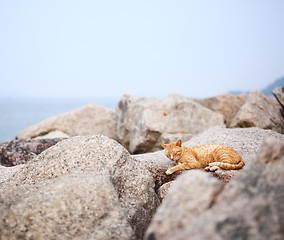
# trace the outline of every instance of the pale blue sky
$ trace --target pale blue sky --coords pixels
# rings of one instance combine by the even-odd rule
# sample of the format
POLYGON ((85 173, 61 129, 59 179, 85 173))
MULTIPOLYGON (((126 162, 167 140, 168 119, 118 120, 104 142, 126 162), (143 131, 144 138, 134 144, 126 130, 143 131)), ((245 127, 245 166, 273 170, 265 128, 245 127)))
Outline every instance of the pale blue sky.
POLYGON ((284 76, 284 0, 193 0, 145 0, 141 1, 109 0, 76 1, 46 0, 34 1, 24 0, 0 0, 0 96, 9 96, 118 97, 125 93, 141 96, 150 96, 163 97, 173 92, 192 97, 207 97, 224 93, 233 90, 241 90, 262 89, 279 77, 284 76))

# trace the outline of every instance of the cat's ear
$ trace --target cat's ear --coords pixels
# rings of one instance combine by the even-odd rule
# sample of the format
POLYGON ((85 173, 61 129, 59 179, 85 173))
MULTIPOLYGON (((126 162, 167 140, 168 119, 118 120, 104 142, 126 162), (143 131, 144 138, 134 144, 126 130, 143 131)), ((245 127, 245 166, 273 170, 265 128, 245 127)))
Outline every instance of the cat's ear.
POLYGON ((181 140, 179 140, 176 144, 177 147, 181 147, 181 140))
POLYGON ((161 144, 162 147, 166 148, 167 146, 167 144, 161 144))

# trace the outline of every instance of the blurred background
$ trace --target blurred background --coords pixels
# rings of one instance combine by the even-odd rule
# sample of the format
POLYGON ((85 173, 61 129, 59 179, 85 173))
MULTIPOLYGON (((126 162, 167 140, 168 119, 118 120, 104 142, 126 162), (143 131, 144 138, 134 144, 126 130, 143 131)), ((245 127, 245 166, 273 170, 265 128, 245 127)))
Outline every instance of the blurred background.
POLYGON ((183 0, 174 1, 160 0, 127 1, 123 0, 84 0, 80 1, 64 0, 34 1, 0 0, 0 9, 0 141, 12 140, 20 131, 51 116, 70 111, 85 104, 95 102, 114 109, 122 94, 126 93, 139 96, 162 97, 175 93, 190 97, 204 98, 230 92, 234 93, 245 92, 255 89, 265 91, 275 84, 284 81, 284 0, 241 0, 235 1, 218 0, 214 1, 208 0, 197 1, 183 0))

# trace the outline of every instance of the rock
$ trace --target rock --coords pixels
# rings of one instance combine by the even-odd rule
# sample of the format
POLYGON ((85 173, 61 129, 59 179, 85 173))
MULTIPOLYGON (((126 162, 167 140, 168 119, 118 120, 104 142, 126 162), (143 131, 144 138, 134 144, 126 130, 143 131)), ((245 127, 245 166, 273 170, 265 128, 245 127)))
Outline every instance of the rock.
POLYGON ((272 92, 278 102, 282 108, 282 115, 284 118, 284 87, 276 87, 272 92))
POLYGON ((96 174, 86 172, 79 175, 72 174, 53 179, 36 185, 37 189, 33 187, 29 190, 29 194, 23 199, 4 211, 2 209, 0 222, 1 228, 0 233, 1 239, 126 239, 134 239, 134 234, 121 209, 117 207, 119 203, 115 190, 107 177, 105 177, 106 173, 96 174))
POLYGON ((34 138, 37 139, 44 139, 48 138, 46 139, 61 138, 69 138, 70 136, 66 134, 61 131, 52 131, 45 135, 34 138))
POLYGON ((167 195, 164 199, 161 206, 159 207, 152 220, 146 232, 144 239, 174 239, 181 229, 183 229, 190 225, 193 220, 205 212, 210 209, 215 200, 216 195, 221 191, 224 186, 224 183, 200 170, 192 170, 181 175, 172 185, 167 195))
POLYGON ((6 181, 12 176, 20 169, 25 165, 19 165, 12 167, 5 167, 0 165, 0 184, 6 181))
POLYGON ((233 180, 229 183, 221 187, 218 182, 213 183, 212 180, 205 181, 205 176, 198 181, 196 175, 191 172, 184 174, 173 184, 163 202, 159 208, 146 232, 145 239, 181 240, 190 239, 197 240, 210 239, 218 240, 225 239, 284 239, 284 208, 283 201, 284 179, 284 142, 269 138, 262 145, 258 156, 247 164, 246 168, 233 180), (207 183, 207 190, 205 187, 207 183))
POLYGON ((226 126, 229 127, 233 118, 235 117, 239 110, 242 105, 246 102, 247 96, 246 94, 237 95, 227 94, 217 96, 203 99, 192 99, 203 106, 208 108, 223 115, 225 120, 226 126))
POLYGON ((165 196, 166 196, 168 192, 170 187, 174 181, 169 181, 171 182, 167 182, 161 186, 158 190, 158 195, 161 200, 163 200, 165 196))
POLYGON ((97 135, 88 137, 75 137, 62 141, 43 152, 21 168, 18 172, 0 185, 0 238, 12 239, 33 237, 39 239, 141 239, 156 208, 159 204, 159 200, 154 190, 154 182, 153 178, 144 165, 135 160, 122 146, 115 141, 104 136, 97 135))
MULTIPOLYGON (((220 144, 232 147, 242 156, 246 164, 256 157, 258 151, 263 141, 268 137, 272 137, 281 141, 284 141, 284 135, 275 132, 271 130, 265 130, 258 128, 237 128, 231 129, 219 127, 213 127, 196 136, 195 136, 188 141, 181 144, 191 147, 212 143, 220 144)), ((145 164, 149 171, 153 174, 156 185, 156 191, 165 183, 173 180, 181 173, 177 172, 172 175, 166 175, 165 172, 169 167, 174 166, 173 162, 166 158, 164 151, 157 151, 159 152, 136 155, 132 156, 139 161, 145 164)), ((206 174, 211 174, 225 182, 228 182, 243 170, 217 170, 206 174)), ((185 170, 181 172, 191 171, 192 170, 185 170)))
POLYGON ((53 139, 41 139, 23 140, 25 139, 19 140, 13 140, 8 142, 0 143, 0 164, 9 167, 21 164, 24 164, 32 160, 32 159, 43 151, 50 147, 54 145, 58 142, 64 140, 61 138, 57 138, 53 139))
MULTIPOLYGON (((284 147, 283 142, 277 142, 274 140, 269 140, 263 144, 259 155, 236 180, 226 186, 216 201, 216 207, 204 215, 187 230, 191 233, 192 239, 205 239, 209 236, 215 235, 220 236, 224 239, 284 239, 284 223, 283 225, 284 215, 283 199, 284 179, 284 147), (202 228, 201 225, 206 225, 208 230, 201 234, 197 232, 202 228), (191 231, 193 228, 195 232, 191 231)), ((178 239, 186 239, 187 233, 184 232, 178 239)))
MULTIPOLYGON (((195 135, 191 134, 187 134, 183 132, 179 133, 172 133, 174 134, 168 133, 162 133, 159 140, 159 143, 167 143, 176 142, 181 139, 184 142, 190 139, 195 135)), ((153 147, 153 151, 156 150, 161 150, 160 147, 160 145, 157 145, 154 149, 153 147)))
POLYGON ((120 101, 116 109, 118 120, 118 135, 119 141, 125 145, 130 152, 135 154, 140 153, 149 152, 161 149, 162 138, 171 140, 178 138, 182 133, 184 137, 183 140, 187 139, 213 126, 224 126, 224 120, 222 115, 214 112, 187 98, 178 96, 169 96, 163 99, 151 98, 140 98, 127 95, 124 95, 120 101))
POLYGON ((164 153, 164 151, 156 151, 158 152, 133 155, 134 158, 145 165, 152 175, 155 180, 155 190, 159 195, 158 191, 161 186, 168 182, 175 180, 177 176, 179 176, 182 172, 178 171, 171 175, 166 175, 165 173, 168 168, 174 166, 174 163, 167 158, 164 153))
POLYGON ((116 115, 114 110, 106 108, 100 105, 96 104, 90 104, 79 108, 71 112, 49 118, 35 125, 29 127, 18 134, 17 139, 29 139, 34 138, 45 135, 51 132, 58 131, 62 132, 68 136, 83 136, 101 134, 109 137, 113 139, 117 139, 117 133, 116 135, 117 126, 116 115))
POLYGON ((284 120, 281 115, 279 107, 266 95, 259 91, 253 91, 248 95, 246 103, 242 106, 237 114, 230 124, 230 127, 257 127, 265 129, 271 129, 275 131, 280 133, 284 133, 284 120))

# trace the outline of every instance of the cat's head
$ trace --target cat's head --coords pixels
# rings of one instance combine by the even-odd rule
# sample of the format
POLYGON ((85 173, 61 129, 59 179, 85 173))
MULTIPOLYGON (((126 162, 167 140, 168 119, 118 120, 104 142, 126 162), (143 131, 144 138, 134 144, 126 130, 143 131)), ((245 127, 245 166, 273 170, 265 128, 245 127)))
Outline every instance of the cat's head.
POLYGON ((162 146, 163 146, 165 150, 165 154, 169 159, 173 161, 177 161, 181 158, 182 154, 181 140, 178 141, 173 143, 166 144, 162 144, 162 146))

